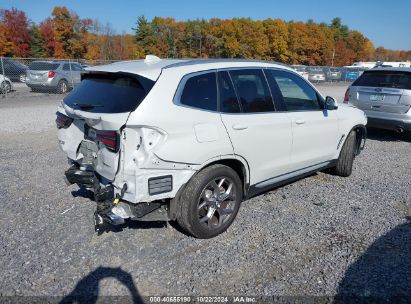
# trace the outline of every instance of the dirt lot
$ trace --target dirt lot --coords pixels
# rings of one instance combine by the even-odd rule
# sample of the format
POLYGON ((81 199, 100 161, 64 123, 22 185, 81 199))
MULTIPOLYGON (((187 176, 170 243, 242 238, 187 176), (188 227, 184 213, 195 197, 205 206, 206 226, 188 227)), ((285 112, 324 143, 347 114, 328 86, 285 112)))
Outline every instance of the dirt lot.
MULTIPOLYGON (((319 173, 244 202, 234 223, 227 232, 212 240, 197 240, 164 223, 132 223, 98 236, 94 231, 92 216, 95 206, 88 193, 65 185, 62 176, 67 164, 64 155, 58 148, 54 123, 56 107, 62 96, 50 94, 31 93, 23 88, 6 100, 0 97, 0 197, 0 296, 24 295, 30 296, 133 295, 135 301, 146 295, 211 295, 343 296, 349 294, 360 296, 411 296, 411 142, 409 138, 391 132, 372 131, 365 149, 355 162, 353 175, 347 179, 319 173)), ((341 100, 345 91, 346 85, 320 85, 320 90, 341 100)))

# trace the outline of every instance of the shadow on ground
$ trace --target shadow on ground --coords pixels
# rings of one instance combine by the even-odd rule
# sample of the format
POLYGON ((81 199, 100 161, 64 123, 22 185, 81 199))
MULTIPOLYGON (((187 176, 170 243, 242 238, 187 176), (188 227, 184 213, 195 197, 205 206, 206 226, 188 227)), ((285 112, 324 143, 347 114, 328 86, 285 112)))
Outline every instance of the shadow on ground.
POLYGON ((406 132, 400 133, 394 131, 381 129, 367 128, 367 139, 390 142, 399 142, 397 141, 411 142, 411 134, 406 132))
POLYGON ((398 226, 375 241, 359 259, 349 267, 338 287, 335 303, 411 303, 411 218, 408 218, 406 223, 398 226))
POLYGON ((129 292, 129 296, 110 297, 110 302, 112 303, 120 301, 122 303, 143 303, 142 299, 139 294, 132 277, 129 273, 119 268, 99 267, 91 272, 79 281, 71 293, 62 299, 61 304, 78 303, 84 304, 101 302, 101 298, 99 299, 100 290, 99 283, 106 278, 112 278, 116 279, 127 288, 129 292))

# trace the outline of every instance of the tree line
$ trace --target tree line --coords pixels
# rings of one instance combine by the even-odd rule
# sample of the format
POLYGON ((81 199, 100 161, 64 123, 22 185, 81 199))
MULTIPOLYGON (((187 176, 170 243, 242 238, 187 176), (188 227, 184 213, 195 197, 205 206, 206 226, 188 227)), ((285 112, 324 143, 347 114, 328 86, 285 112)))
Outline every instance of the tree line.
POLYGON ((350 66, 354 61, 400 61, 411 60, 411 51, 388 50, 382 47, 375 48, 372 42, 360 32, 352 29, 342 23, 340 18, 334 18, 330 24, 317 23, 312 20, 306 22, 286 21, 279 19, 254 20, 247 18, 220 19, 177 21, 172 18, 155 17, 151 21, 142 16, 138 16, 133 35, 124 33, 118 35, 109 24, 102 25, 98 20, 83 19, 65 7, 54 7, 51 16, 38 24, 31 22, 23 11, 14 9, 0 11, 0 56, 54 58, 71 58, 91 60, 116 60, 144 58, 149 53, 165 58, 251 58, 277 61, 290 64, 350 66))

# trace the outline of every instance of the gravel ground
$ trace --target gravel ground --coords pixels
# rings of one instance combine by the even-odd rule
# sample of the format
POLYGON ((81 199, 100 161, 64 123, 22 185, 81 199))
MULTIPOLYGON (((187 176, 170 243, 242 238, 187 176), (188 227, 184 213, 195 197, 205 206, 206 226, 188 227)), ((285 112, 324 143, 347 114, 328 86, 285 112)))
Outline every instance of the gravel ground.
MULTIPOLYGON (((411 152, 411 141, 403 136, 388 132, 372 131, 365 150, 355 161, 352 177, 344 178, 319 173, 251 199, 243 203, 237 218, 227 232, 211 240, 194 239, 163 223, 133 223, 100 235, 95 234, 92 219, 96 204, 74 186, 68 188, 61 177, 68 163, 58 147, 54 125, 54 113, 60 96, 41 94, 34 98, 28 93, 23 97, 19 96, 5 100, 0 99, 0 196, 0 295, 49 296, 86 295, 134 295, 137 300, 139 295, 232 295, 343 296, 351 293, 361 296, 411 295, 411 152)), ((339 94, 345 91, 344 86, 321 86, 320 90, 339 94)))

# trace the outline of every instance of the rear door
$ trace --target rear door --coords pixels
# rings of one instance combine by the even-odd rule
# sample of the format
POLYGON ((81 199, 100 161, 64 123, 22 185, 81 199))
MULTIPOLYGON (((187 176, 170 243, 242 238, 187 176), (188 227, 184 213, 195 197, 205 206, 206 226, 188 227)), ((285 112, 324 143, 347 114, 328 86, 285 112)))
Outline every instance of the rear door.
POLYGON ((362 76, 358 80, 354 82, 350 89, 350 103, 363 110, 370 111, 393 113, 397 113, 400 114, 405 113, 410 109, 411 103, 411 72, 393 71, 385 70, 373 70, 364 72, 362 76))
POLYGON ((71 159, 77 159, 82 157, 79 153, 79 148, 83 142, 94 143, 95 147, 87 145, 93 150, 97 150, 94 169, 101 175, 109 180, 113 180, 118 170, 120 154, 123 144, 123 130, 131 111, 134 111, 149 92, 155 82, 136 75, 132 76, 124 73, 96 73, 86 75, 81 84, 65 98, 63 107, 58 110, 73 119, 72 125, 66 129, 59 129, 58 136, 63 149, 71 159))
POLYGON ((275 106, 264 74, 261 69, 239 69, 228 71, 219 71, 219 77, 220 103, 221 117, 226 128, 233 145, 234 153, 247 161, 250 169, 250 181, 252 185, 286 173, 289 168, 292 139, 290 117, 285 113, 275 112, 275 106))
POLYGON ((291 157, 290 171, 305 169, 330 161, 335 153, 339 139, 338 120, 337 111, 328 111, 322 109, 322 103, 320 95, 305 80, 291 72, 272 69, 267 70, 275 82, 281 94, 284 109, 288 114, 292 124, 292 139, 293 137, 291 157))

